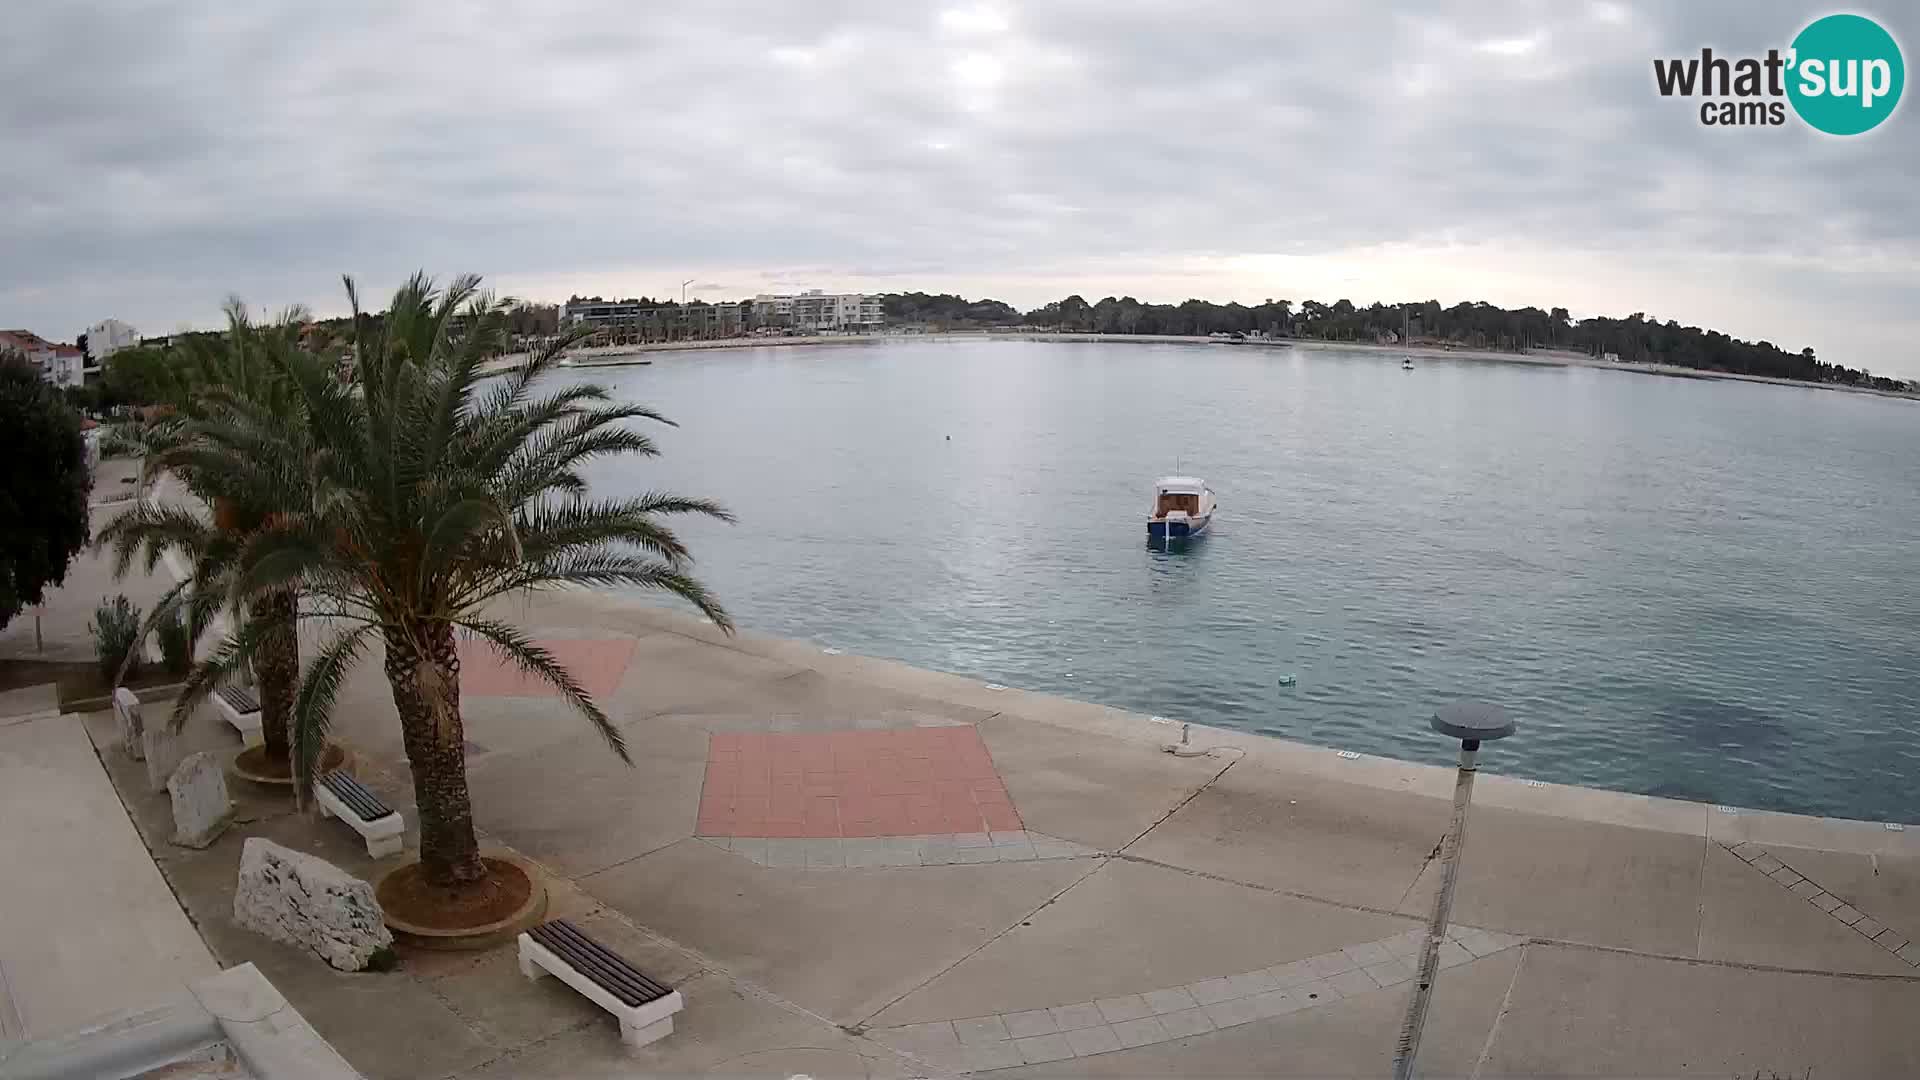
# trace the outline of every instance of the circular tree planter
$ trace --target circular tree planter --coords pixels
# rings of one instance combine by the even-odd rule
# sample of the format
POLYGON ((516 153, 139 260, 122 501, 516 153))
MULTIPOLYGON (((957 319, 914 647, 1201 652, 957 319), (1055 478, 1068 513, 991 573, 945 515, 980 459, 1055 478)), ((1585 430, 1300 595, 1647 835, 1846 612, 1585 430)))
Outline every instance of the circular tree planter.
MULTIPOLYGON (((231 772, 238 778, 253 784, 290 790, 294 784, 290 765, 284 766, 267 760, 264 745, 243 749, 231 762, 231 772)), ((329 742, 322 752, 318 770, 319 775, 347 766, 351 756, 345 746, 329 742)))
POLYGON ((428 884, 422 877, 418 860, 389 871, 378 883, 375 891, 386 921, 399 943, 432 950, 480 950, 508 941, 544 918, 549 897, 542 875, 531 863, 504 851, 482 852, 482 860, 490 872, 491 888, 480 894, 459 895, 428 884))

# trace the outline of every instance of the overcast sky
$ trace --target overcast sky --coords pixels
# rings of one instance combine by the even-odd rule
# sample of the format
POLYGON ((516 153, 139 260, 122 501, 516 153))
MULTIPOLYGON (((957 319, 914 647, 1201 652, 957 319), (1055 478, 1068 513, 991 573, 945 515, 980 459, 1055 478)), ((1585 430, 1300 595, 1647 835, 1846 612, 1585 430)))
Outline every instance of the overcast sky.
MULTIPOLYGON (((685 3, 194 3, 13 0, 0 41, 0 322, 66 340, 108 315, 152 333, 213 324, 228 293, 263 308, 340 309, 342 271, 381 296, 411 269, 481 272, 504 293, 553 301, 574 293, 675 295, 686 277, 709 300, 806 287, 984 293, 1027 307, 1064 295, 1231 299, 1473 300, 1680 319, 1889 374, 1920 375, 1920 120, 1911 101, 1871 135, 1838 140, 1802 127, 1705 129, 1694 105, 1655 95, 1650 60, 1700 50, 1763 54, 1829 8, 1767 1, 1595 2, 1082 0, 1042 4, 703 0, 685 3)), ((1920 16, 1904 3, 1874 13, 1915 56, 1920 16)))

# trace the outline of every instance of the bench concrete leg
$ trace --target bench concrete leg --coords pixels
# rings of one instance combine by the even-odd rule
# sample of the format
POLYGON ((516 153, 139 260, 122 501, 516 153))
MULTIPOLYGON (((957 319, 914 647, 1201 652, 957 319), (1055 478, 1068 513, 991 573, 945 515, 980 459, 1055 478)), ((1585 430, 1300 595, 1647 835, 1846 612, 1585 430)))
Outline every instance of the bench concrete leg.
POLYGON ((399 854, 403 848, 403 835, 396 834, 391 836, 377 838, 373 837, 367 838, 366 845, 369 857, 377 859, 392 855, 399 854))
POLYGON ((264 742, 264 736, 259 728, 242 730, 243 748, 252 748, 262 746, 264 742))
POLYGON ((630 1048, 642 1047, 670 1035, 673 1030, 673 1018, 669 1016, 650 1024, 639 1027, 630 1026, 623 1021, 621 1025, 621 1041, 630 1048))
POLYGON ((523 937, 518 952, 518 960, 521 973, 530 980, 537 981, 549 974, 546 970, 533 960, 523 937))

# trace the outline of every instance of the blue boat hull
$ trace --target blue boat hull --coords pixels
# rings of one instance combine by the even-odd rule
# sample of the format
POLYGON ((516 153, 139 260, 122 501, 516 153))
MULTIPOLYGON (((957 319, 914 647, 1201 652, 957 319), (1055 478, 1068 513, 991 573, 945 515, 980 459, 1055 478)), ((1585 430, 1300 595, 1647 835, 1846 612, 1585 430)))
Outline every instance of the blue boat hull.
POLYGON ((1171 538, 1177 539, 1198 536, 1204 533, 1210 524, 1211 516, 1185 522, 1148 521, 1149 537, 1157 539, 1169 538, 1169 529, 1171 529, 1171 538))

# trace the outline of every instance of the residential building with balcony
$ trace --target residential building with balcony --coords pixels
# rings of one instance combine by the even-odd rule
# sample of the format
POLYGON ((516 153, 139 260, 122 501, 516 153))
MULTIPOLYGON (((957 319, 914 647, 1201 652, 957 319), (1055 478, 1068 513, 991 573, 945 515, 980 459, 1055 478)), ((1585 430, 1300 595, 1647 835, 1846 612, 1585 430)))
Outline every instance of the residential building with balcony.
POLYGON ((844 332, 877 332, 885 322, 880 296, 868 294, 828 294, 816 289, 794 294, 759 294, 751 301, 754 324, 761 326, 790 328, 799 332, 839 331, 844 332))

